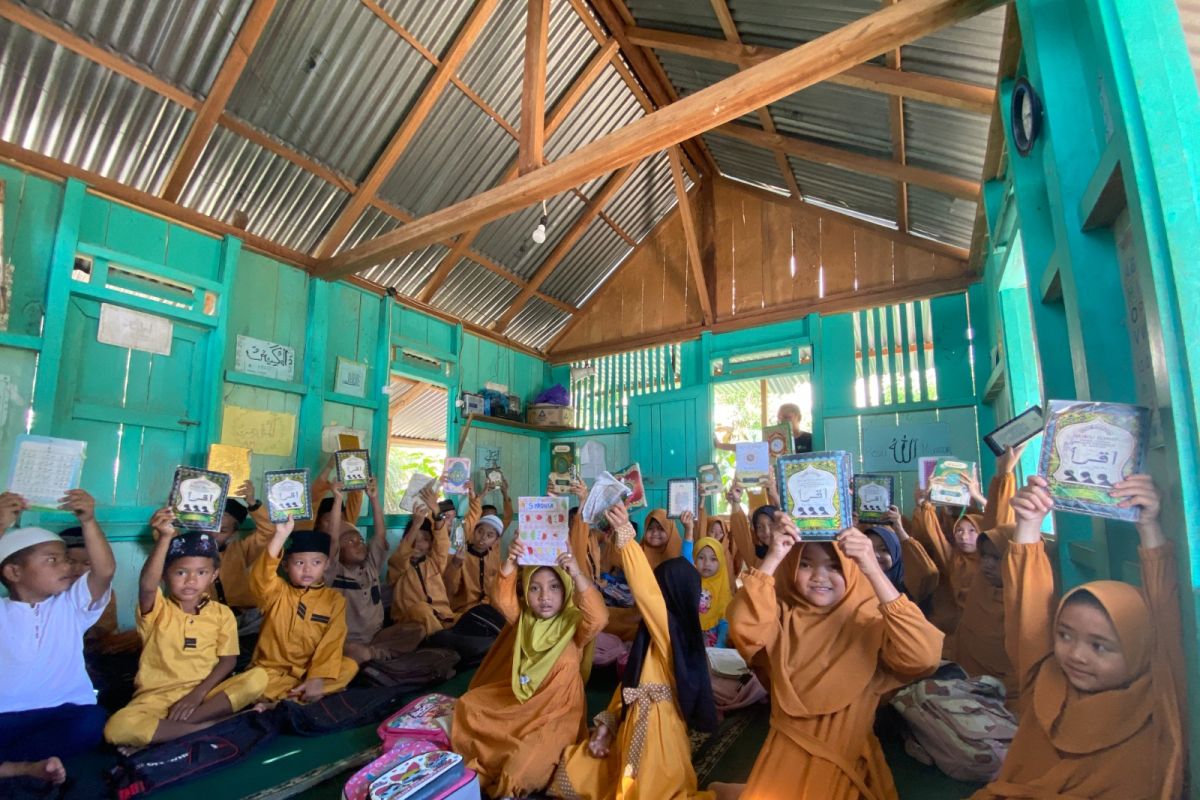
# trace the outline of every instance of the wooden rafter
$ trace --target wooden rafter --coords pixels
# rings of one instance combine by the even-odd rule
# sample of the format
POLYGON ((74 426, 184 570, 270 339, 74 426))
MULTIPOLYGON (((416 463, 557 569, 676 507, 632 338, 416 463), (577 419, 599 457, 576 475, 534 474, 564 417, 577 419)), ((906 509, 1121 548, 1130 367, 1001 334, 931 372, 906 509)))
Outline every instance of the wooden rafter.
POLYGON ((528 302, 532 295, 552 273, 583 235, 592 221, 632 174, 636 164, 628 164, 622 167, 609 178, 581 213, 572 226, 547 257, 530 280, 528 285, 514 300, 506 311, 495 321, 494 328, 497 333, 503 333, 508 325, 528 302))
MULTIPOLYGON (((740 46, 742 42, 726 0, 711 0, 711 4, 720 24, 727 41, 740 46)), ((793 199, 802 201, 802 194, 787 156, 783 151, 777 149, 773 151, 779 171, 793 199)), ((757 110, 757 115, 761 125, 769 133, 774 134, 778 132, 768 108, 764 107, 757 110)))
POLYGON ((704 325, 711 325, 714 320, 713 306, 703 268, 697 227, 683 179, 682 158, 679 148, 675 146, 668 149, 672 172, 672 177, 677 199, 686 245, 688 263, 701 309, 704 325))
MULTIPOLYGON (((829 82, 854 88, 917 100, 981 114, 989 113, 995 94, 993 89, 935 76, 899 71, 875 65, 861 63, 827 78, 829 82)), ((754 66, 788 51, 779 48, 731 43, 707 37, 635 27, 627 30, 628 40, 638 45, 741 66, 754 66)))
POLYGON ((716 128, 714 132, 768 149, 778 149, 803 159, 903 182, 919 185, 963 199, 976 200, 979 194, 979 183, 927 169, 900 163, 782 134, 772 134, 742 123, 728 123, 716 128))
MULTIPOLYGON (((610 39, 595 53, 558 102, 545 121, 545 134, 547 138, 554 133, 585 95, 588 89, 600 76, 618 47, 616 41, 610 39)), ((451 249, 434 270, 419 295, 421 302, 429 302, 464 255, 470 254, 470 246, 483 228, 481 226, 466 232, 450 245, 451 249)), ((501 185, 518 177, 518 161, 513 161, 500 179, 501 185)), ((517 284, 524 288, 527 284, 517 279, 517 284)), ((538 297, 548 298, 539 292, 538 297)))
POLYGON ((905 43, 927 35, 1000 4, 1001 0, 908 0, 876 12, 699 91, 611 133, 534 172, 423 217, 410 224, 324 261, 317 274, 331 279, 402 254, 491 221, 703 133, 905 43))
MULTIPOLYGON (((622 0, 589 0, 590 4, 609 31, 613 38, 617 39, 637 81, 646 88, 656 107, 661 108, 679 100, 678 95, 655 56, 628 40, 626 32, 634 19, 622 0)), ((715 161, 701 140, 697 139, 683 143, 684 149, 698 166, 703 164, 711 175, 718 171, 715 161)), ((699 176, 694 175, 692 180, 698 180, 699 176)))
POLYGON ((171 169, 162 192, 162 197, 173 202, 178 200, 200 157, 222 115, 232 93, 275 8, 276 0, 255 0, 226 56, 207 96, 201 105, 171 169))
MULTIPOLYGON (((893 148, 893 160, 898 164, 903 165, 907 164, 904 101, 904 97, 892 95, 889 99, 889 116, 891 136, 893 148)), ((904 181, 896 181, 897 226, 900 231, 907 232, 909 228, 908 184, 904 181)), ((885 61, 887 68, 898 71, 902 69, 902 56, 900 47, 885 54, 885 61)), ((894 4, 897 0, 881 0, 884 7, 894 4)))
POLYGON ((457 34, 446 55, 366 176, 314 251, 317 256, 327 256, 334 252, 392 171, 428 116, 490 18, 499 0, 478 0, 457 34))
POLYGON ((545 105, 550 7, 550 0, 528 0, 525 42, 519 145, 519 173, 524 174, 540 167, 543 162, 543 151, 545 136, 545 105))

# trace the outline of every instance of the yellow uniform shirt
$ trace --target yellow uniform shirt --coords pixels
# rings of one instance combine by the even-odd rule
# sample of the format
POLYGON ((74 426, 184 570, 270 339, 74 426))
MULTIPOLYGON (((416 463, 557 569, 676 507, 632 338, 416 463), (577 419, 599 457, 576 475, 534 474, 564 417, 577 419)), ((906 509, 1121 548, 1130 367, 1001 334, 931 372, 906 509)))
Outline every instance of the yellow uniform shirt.
POLYGON ((255 599, 249 585, 249 572, 259 555, 266 550, 274 534, 274 524, 270 522, 268 511, 265 504, 249 514, 255 524, 255 531, 241 538, 237 538, 237 533, 229 542, 221 554, 221 564, 219 572, 220 590, 223 594, 223 602, 234 608, 254 608, 255 599))
POLYGON ((143 614, 139 606, 136 617, 137 629, 144 643, 136 679, 136 693, 189 691, 209 676, 222 656, 237 656, 239 652, 236 622, 233 614, 227 606, 214 601, 205 602, 195 614, 188 614, 175 601, 165 599, 159 589, 150 613, 143 614))
POLYGON ((347 632, 344 598, 334 589, 324 586, 317 588, 298 588, 276 573, 282 560, 264 551, 251 569, 250 584, 264 618, 252 665, 266 669, 272 678, 266 696, 275 699, 299 683, 311 678, 321 678, 334 683, 344 671, 342 652, 347 632))

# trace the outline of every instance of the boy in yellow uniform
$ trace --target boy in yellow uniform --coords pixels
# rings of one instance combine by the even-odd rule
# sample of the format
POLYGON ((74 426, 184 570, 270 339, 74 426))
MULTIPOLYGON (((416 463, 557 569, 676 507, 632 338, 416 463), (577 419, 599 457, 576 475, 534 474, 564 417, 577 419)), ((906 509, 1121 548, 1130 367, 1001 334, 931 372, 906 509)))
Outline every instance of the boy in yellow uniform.
POLYGON ((264 697, 271 702, 287 698, 310 702, 345 688, 357 672, 357 663, 342 655, 347 632, 345 601, 339 592, 324 585, 324 575, 328 565, 331 540, 328 534, 317 531, 294 531, 293 520, 275 526, 275 536, 251 569, 250 584, 264 618, 252 664, 267 671, 269 681, 264 697), (286 555, 286 579, 277 575, 285 540, 291 538, 286 555))
POLYGON ((204 532, 180 532, 174 528, 174 512, 166 507, 156 512, 150 523, 159 536, 141 571, 136 622, 143 644, 133 701, 111 717, 105 727, 105 738, 113 745, 134 748, 178 738, 209 726, 258 700, 267 686, 267 674, 257 668, 230 678, 239 651, 236 623, 231 609, 208 596, 218 569, 218 544, 215 535, 204 532), (170 597, 165 599, 160 586, 165 579, 170 597))

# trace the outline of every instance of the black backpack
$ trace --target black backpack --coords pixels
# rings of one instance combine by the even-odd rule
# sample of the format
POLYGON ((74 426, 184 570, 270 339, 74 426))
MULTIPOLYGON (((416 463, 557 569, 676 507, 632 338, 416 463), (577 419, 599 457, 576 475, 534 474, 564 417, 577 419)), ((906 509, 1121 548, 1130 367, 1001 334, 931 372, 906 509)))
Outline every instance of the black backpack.
POLYGON ((458 654, 451 650, 438 648, 424 648, 390 659, 369 661, 360 668, 359 677, 375 686, 403 688, 408 691, 415 691, 450 679, 455 673, 455 668, 460 659, 458 654))
POLYGON ((300 736, 318 736, 381 721, 399 706, 410 690, 404 687, 377 687, 348 689, 328 695, 315 702, 301 704, 289 701, 280 702, 274 711, 275 721, 281 730, 300 736))
POLYGON ((119 800, 138 797, 162 788, 175 785, 241 760, 254 748, 272 739, 279 732, 273 714, 245 711, 199 732, 168 742, 147 747, 128 756, 120 756, 117 766, 109 770, 108 779, 119 800))

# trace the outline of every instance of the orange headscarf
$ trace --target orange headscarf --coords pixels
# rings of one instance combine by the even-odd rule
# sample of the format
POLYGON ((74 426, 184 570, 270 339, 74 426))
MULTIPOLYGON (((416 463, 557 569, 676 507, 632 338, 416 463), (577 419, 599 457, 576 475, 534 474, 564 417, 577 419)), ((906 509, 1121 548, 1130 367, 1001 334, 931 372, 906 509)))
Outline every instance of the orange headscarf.
POLYGON ((1056 613, 1056 621, 1070 597, 1084 590, 1095 597, 1104 608, 1115 628, 1132 678, 1126 686, 1092 694, 1083 694, 1073 689, 1052 653, 1042 662, 1033 681, 1032 696, 1028 709, 1058 752, 1074 755, 1088 755, 1116 746, 1137 734, 1148 725, 1156 726, 1162 779, 1176 786, 1180 785, 1185 755, 1179 736, 1181 729, 1175 688, 1165 659, 1155 657, 1155 623, 1146 600, 1139 589, 1124 582, 1105 580, 1085 584, 1064 595, 1056 613))
POLYGON ((954 530, 960 522, 964 520, 973 524, 980 535, 984 532, 982 516, 977 514, 965 514, 960 518, 955 520, 949 532, 951 539, 951 555, 947 578, 957 603, 961 607, 965 600, 967 592, 975 577, 979 564, 979 557, 978 550, 968 554, 958 548, 954 534, 954 530))
POLYGON ((771 693, 779 708, 790 717, 813 717, 837 712, 860 700, 877 669, 878 653, 883 643, 884 632, 878 597, 855 563, 844 555, 836 545, 811 543, 794 547, 776 572, 776 592, 779 599, 782 630, 778 643, 779 657, 771 659, 771 693), (829 546, 839 563, 846 583, 846 594, 834 605, 822 608, 811 605, 801 594, 796 582, 802 550, 809 546, 829 546))
POLYGON ((645 519, 644 528, 648 529, 651 520, 656 520, 667 534, 667 542, 659 547, 652 547, 645 543, 645 530, 643 532, 642 548, 652 569, 664 561, 681 556, 682 552, 682 540, 677 526, 674 521, 668 518, 666 510, 661 508, 650 510, 645 519))
MULTIPOLYGON (((967 590, 963 612, 954 635, 956 661, 973 676, 988 674, 1003 679, 1012 700, 1016 693, 1018 682, 1005 647, 1005 625, 1003 588, 991 585, 981 574, 976 574, 967 590)), ((1006 525, 980 535, 981 542, 985 538, 995 546, 1003 562, 1016 527, 1012 525, 1006 525)))

